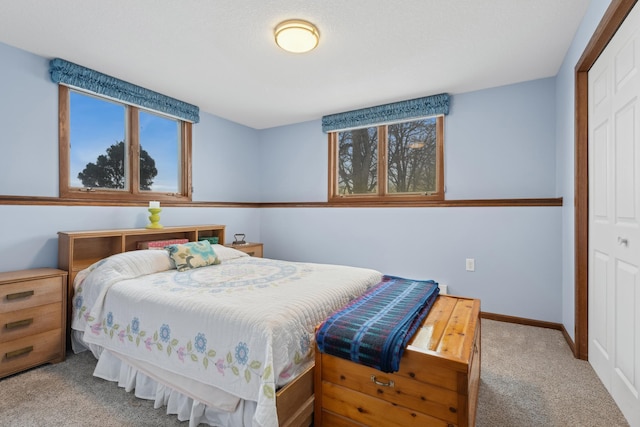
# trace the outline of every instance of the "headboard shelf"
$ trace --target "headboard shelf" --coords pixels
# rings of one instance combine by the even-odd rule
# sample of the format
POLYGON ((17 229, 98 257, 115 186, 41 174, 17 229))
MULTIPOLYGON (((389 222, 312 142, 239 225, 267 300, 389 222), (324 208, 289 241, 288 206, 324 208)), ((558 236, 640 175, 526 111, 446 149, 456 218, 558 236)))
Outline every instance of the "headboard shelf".
POLYGON ((151 241, 177 239, 187 239, 191 241, 196 241, 201 237, 218 237, 220 243, 224 244, 224 225, 198 225, 196 226, 187 226, 165 227, 161 229, 149 229, 143 228, 62 232, 58 232, 58 267, 69 272, 69 281, 70 291, 77 272, 89 266, 99 260, 115 254, 138 249, 138 243, 151 241))
POLYGON ((220 244, 224 244, 225 225, 197 225, 195 226, 184 226, 166 227, 159 229, 149 229, 145 228, 58 232, 58 268, 68 271, 68 296, 69 302, 67 306, 70 314, 73 294, 73 283, 78 272, 99 260, 115 254, 138 249, 138 243, 152 241, 178 239, 187 239, 191 241, 196 241, 202 237, 218 237, 220 244))

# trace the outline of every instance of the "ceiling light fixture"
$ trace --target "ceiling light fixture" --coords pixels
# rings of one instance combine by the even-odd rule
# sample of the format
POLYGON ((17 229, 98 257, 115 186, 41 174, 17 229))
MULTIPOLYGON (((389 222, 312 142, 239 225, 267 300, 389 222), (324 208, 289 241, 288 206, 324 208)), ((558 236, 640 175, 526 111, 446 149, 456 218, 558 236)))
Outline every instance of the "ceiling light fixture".
POLYGON ((289 52, 296 53, 304 53, 314 49, 318 45, 319 39, 319 33, 317 28, 309 22, 301 20, 288 20, 282 22, 275 27, 275 40, 277 45, 281 48, 289 52))

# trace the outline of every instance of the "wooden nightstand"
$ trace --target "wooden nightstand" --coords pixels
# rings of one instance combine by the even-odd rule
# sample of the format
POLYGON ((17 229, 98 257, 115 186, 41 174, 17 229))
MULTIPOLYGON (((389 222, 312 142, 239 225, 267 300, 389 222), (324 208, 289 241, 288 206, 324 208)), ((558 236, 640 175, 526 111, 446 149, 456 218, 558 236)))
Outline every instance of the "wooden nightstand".
POLYGON ((67 278, 67 271, 49 268, 34 269, 0 273, 0 378, 13 374, 38 365, 50 362, 55 363, 62 362, 65 358, 65 345, 67 278))
POLYGON ((226 246, 246 253, 254 257, 263 257, 263 243, 256 243, 248 242, 248 243, 240 245, 227 244, 226 246))

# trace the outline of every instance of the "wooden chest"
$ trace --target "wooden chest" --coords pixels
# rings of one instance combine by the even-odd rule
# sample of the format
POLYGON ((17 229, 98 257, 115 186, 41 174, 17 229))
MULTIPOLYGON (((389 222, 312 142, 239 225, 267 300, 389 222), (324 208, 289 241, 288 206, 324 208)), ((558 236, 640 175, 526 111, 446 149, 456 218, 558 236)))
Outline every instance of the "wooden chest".
POLYGON ((315 378, 315 426, 445 426, 475 426, 475 420, 480 374, 480 300, 440 295, 418 331, 411 340, 403 355, 398 372, 387 374, 372 368, 316 351, 315 378))

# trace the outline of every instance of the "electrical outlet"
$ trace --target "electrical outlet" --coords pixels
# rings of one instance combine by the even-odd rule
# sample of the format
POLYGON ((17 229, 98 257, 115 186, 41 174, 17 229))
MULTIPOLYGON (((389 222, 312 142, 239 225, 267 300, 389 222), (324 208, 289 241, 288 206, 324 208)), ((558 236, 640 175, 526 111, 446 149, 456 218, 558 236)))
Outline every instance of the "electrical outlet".
POLYGON ((475 271, 475 259, 473 258, 467 258, 466 261, 466 271, 471 271, 471 272, 475 271))

